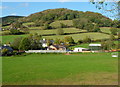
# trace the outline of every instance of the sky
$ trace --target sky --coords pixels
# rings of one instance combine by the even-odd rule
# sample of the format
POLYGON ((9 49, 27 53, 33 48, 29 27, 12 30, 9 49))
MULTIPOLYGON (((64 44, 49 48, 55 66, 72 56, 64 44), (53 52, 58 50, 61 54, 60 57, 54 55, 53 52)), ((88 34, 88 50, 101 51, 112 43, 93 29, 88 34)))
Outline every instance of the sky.
POLYGON ((59 2, 2 2, 0 5, 0 9, 2 12, 2 14, 0 14, 0 17, 9 16, 7 15, 12 15, 16 16, 14 15, 21 16, 29 16, 31 14, 45 10, 49 9, 62 8, 67 8, 72 10, 85 11, 83 12, 88 11, 89 11, 101 13, 106 16, 110 16, 108 14, 97 9, 95 5, 94 5, 89 2, 67 2, 67 0, 59 0, 59 2))

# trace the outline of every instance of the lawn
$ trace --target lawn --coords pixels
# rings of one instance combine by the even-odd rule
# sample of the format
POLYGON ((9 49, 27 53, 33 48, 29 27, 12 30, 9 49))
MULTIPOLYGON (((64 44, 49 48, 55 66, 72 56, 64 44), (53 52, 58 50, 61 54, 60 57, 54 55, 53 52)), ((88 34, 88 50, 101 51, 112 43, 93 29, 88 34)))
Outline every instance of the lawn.
POLYGON ((31 54, 24 56, 7 57, 3 57, 3 85, 46 85, 117 85, 117 81, 118 81, 117 77, 118 67, 118 63, 117 65, 118 59, 116 58, 112 58, 110 53, 84 53, 82 54, 73 54, 69 55, 59 54, 31 54))

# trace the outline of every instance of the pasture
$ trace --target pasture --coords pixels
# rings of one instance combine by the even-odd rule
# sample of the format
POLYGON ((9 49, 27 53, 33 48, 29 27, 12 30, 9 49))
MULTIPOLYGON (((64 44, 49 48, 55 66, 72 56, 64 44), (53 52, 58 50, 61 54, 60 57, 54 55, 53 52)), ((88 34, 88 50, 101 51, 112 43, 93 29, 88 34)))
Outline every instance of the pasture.
MULTIPOLYGON (((41 35, 44 35, 49 34, 47 35, 52 34, 56 34, 57 30, 58 29, 53 29, 49 30, 30 30, 30 33, 37 33, 41 35)), ((82 30, 75 28, 62 28, 64 31, 64 33, 69 33, 67 34, 73 33, 77 33, 86 32, 86 30, 82 30)))
POLYGON ((49 25, 56 28, 57 28, 61 26, 61 22, 62 23, 68 26, 73 26, 73 21, 71 20, 61 20, 53 22, 49 25))
POLYGON ((0 36, 0 37, 2 41, 2 43, 7 43, 12 42, 15 38, 20 37, 25 37, 27 35, 7 35, 5 36, 0 36))
POLYGON ((110 53, 81 53, 77 54, 66 55, 62 54, 32 54, 21 56, 2 57, 3 63, 3 72, 2 70, 3 76, 3 85, 117 85, 118 79, 117 80, 118 74, 118 59, 116 58, 112 58, 110 53))
MULTIPOLYGON (((81 40, 87 37, 91 37, 90 38, 95 40, 98 39, 106 39, 110 37, 109 35, 101 33, 81 33, 83 32, 82 30, 80 34, 76 34, 62 35, 53 35, 47 36, 43 36, 43 38, 50 39, 55 39, 53 40, 57 39, 55 38, 64 39, 64 37, 68 36, 72 36, 76 43, 78 40, 81 40)), ((17 37, 24 37, 28 35, 7 35, 5 36, 0 36, 1 39, 2 37, 2 43, 6 43, 11 42, 17 37)), ((43 34, 49 34, 51 30, 45 33, 43 34)), ((33 31, 32 33, 37 33, 33 31)), ((40 34, 39 31, 38 34, 40 34)), ((53 34, 55 33, 53 32, 52 32, 53 34)), ((69 32, 69 31, 68 30, 68 32, 69 32)), ((76 32, 77 32, 77 31, 76 30, 76 32)))
POLYGON ((105 33, 111 34, 110 29, 112 28, 108 27, 101 27, 100 30, 105 33))
POLYGON ((42 36, 45 38, 49 38, 56 39, 57 38, 62 39, 66 36, 72 36, 75 41, 81 40, 87 37, 91 37, 90 38, 95 40, 98 39, 108 39, 110 36, 106 34, 101 33, 91 32, 92 33, 87 33, 75 34, 65 35, 61 35, 47 36, 42 36))

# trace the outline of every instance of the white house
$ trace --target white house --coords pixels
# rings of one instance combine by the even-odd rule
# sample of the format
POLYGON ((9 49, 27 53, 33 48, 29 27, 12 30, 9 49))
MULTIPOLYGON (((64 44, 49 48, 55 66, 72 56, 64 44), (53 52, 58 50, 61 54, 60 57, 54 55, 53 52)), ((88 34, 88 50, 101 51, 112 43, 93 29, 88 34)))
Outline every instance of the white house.
POLYGON ((74 48, 73 52, 81 52, 89 50, 90 49, 85 48, 77 47, 79 48, 74 48))

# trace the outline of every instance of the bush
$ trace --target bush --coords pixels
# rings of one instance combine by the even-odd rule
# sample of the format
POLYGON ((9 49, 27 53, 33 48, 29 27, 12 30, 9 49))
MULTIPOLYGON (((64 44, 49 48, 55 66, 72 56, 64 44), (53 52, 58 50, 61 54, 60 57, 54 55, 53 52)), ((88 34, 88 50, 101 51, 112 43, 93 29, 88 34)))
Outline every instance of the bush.
POLYGON ((12 34, 8 31, 6 32, 2 32, 1 35, 8 35, 12 34))
POLYGON ((20 34, 22 33, 18 30, 16 29, 12 29, 10 30, 11 34, 15 35, 20 34))
POLYGON ((83 40, 78 40, 77 44, 82 44, 83 42, 83 40))
POLYGON ((116 28, 111 28, 110 30, 111 34, 116 35, 117 35, 118 29, 116 28))
POLYGON ((4 56, 8 55, 8 49, 4 48, 5 49, 2 49, 1 53, 2 51, 2 56, 4 56))
POLYGON ((90 37, 87 37, 83 39, 83 42, 86 43, 91 43, 92 41, 90 37))
POLYGON ((64 30, 62 28, 58 28, 60 29, 57 29, 56 35, 64 35, 64 30))

